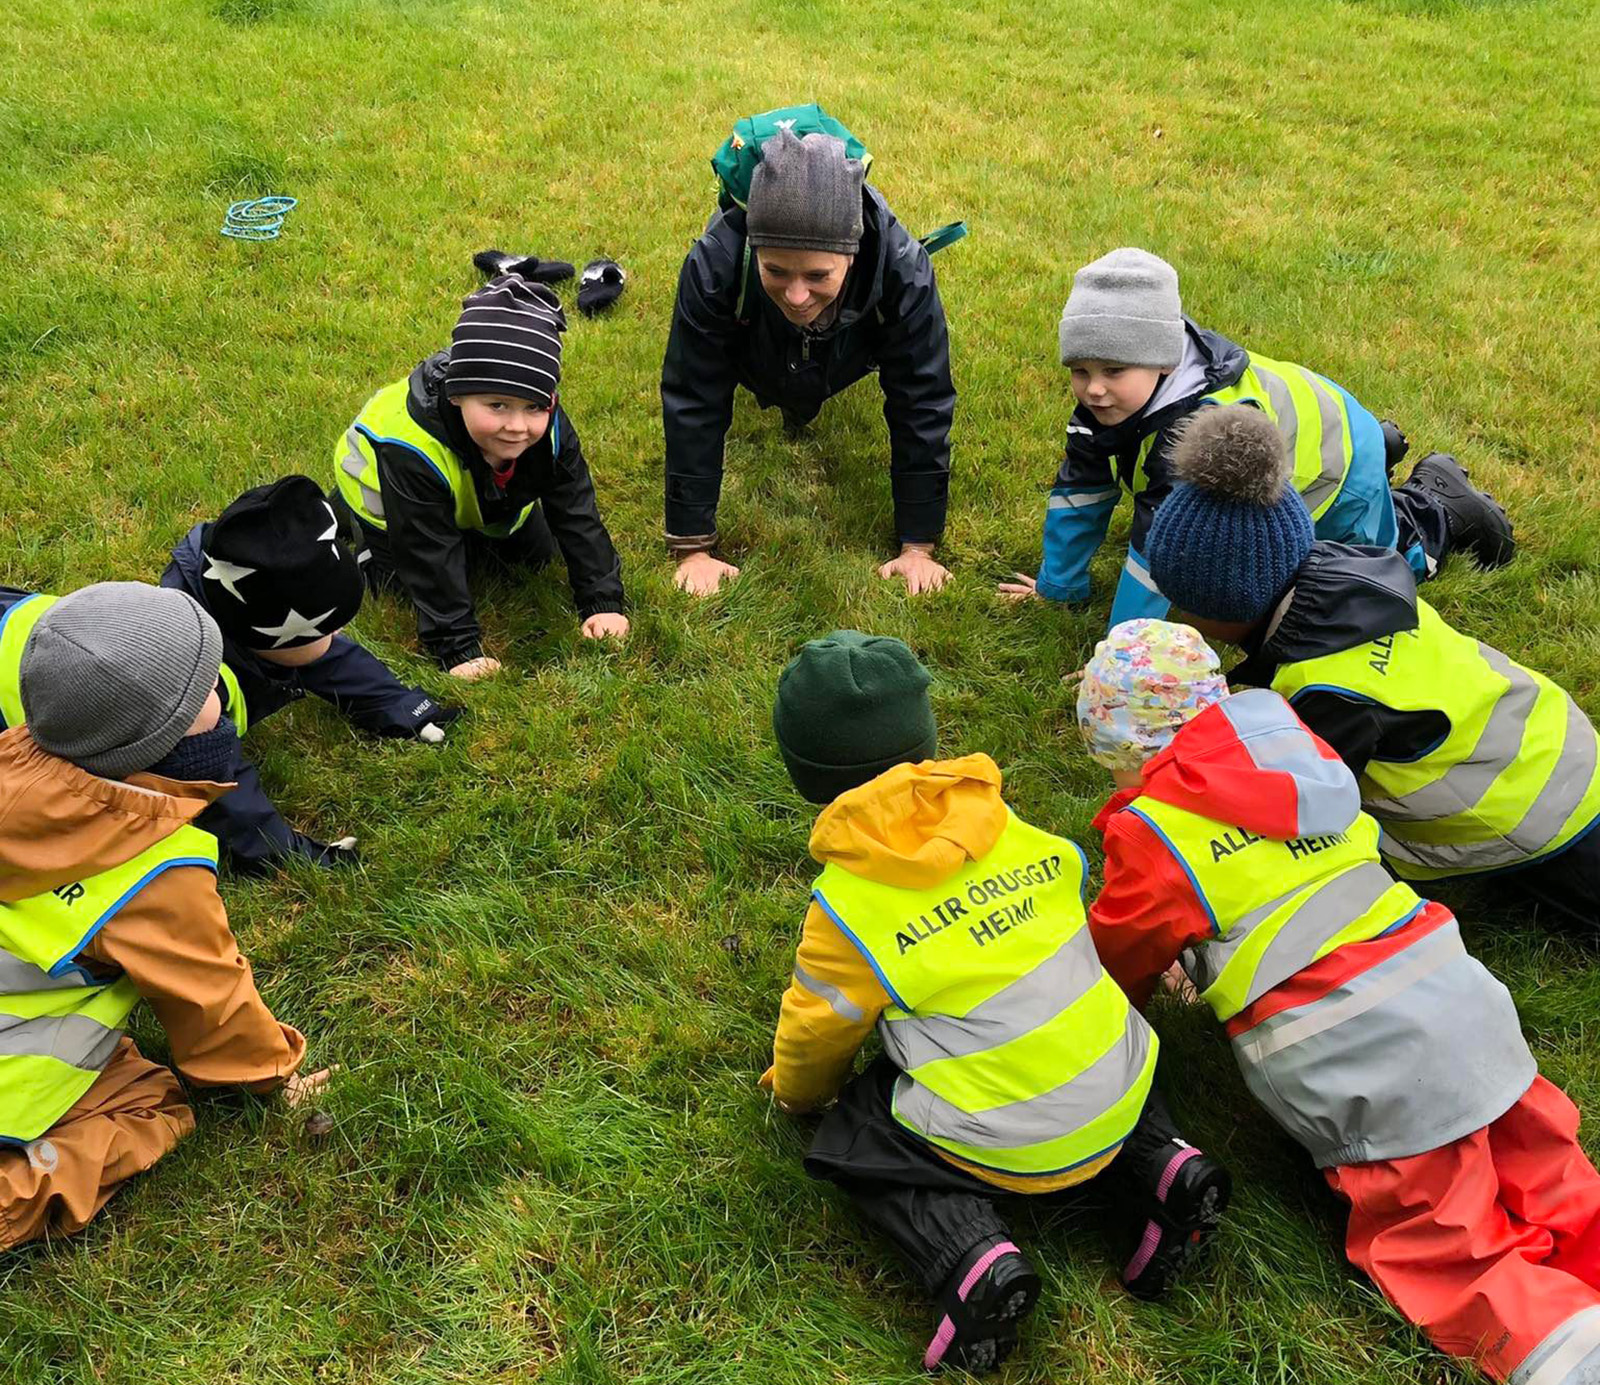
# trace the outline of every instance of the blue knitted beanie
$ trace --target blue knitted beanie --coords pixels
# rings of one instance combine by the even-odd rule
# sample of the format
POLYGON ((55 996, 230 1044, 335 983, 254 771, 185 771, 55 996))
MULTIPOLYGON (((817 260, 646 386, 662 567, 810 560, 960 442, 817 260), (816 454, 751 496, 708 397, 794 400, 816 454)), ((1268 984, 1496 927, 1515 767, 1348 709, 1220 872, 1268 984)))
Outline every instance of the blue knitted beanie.
POLYGON ((1146 555, 1153 580, 1176 609, 1205 619, 1252 623, 1268 613, 1290 585, 1315 541, 1312 519, 1292 482, 1293 466, 1276 425, 1257 407, 1242 405, 1204 406, 1188 419, 1170 457, 1176 486, 1160 506, 1148 534, 1146 555))

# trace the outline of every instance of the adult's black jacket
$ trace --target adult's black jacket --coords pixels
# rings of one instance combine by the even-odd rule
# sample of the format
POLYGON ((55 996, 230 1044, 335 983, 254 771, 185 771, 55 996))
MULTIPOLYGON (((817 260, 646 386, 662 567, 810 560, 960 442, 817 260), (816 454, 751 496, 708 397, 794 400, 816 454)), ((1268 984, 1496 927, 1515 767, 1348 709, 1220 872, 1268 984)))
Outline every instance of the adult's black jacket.
POLYGON ((864 234, 831 327, 815 333, 792 326, 760 286, 752 264, 742 320, 737 311, 744 275, 745 216, 741 209, 717 212, 683 263, 661 383, 665 440, 665 527, 669 538, 714 540, 726 435, 738 384, 749 388, 763 407, 777 406, 804 420, 815 416, 826 399, 877 369, 891 445, 891 479, 897 536, 903 542, 936 542, 944 529, 949 487, 949 436, 955 405, 945 316, 927 251, 899 223, 875 188, 864 191, 864 234))
MULTIPOLYGON (((511 481, 504 492, 493 482, 491 469, 465 428, 459 408, 443 394, 448 348, 421 362, 410 374, 407 409, 412 419, 462 460, 474 485, 481 514, 488 525, 512 521, 528 503, 537 501, 564 560, 580 621, 600 612, 622 612, 624 599, 620 559, 599 514, 595 491, 575 427, 558 403, 545 436, 518 458, 511 481)), ((447 485, 429 462, 411 448, 379 442, 376 448, 385 515, 387 556, 417 611, 419 638, 446 669, 482 654, 481 632, 468 582, 467 535, 456 526, 454 501, 447 485)))

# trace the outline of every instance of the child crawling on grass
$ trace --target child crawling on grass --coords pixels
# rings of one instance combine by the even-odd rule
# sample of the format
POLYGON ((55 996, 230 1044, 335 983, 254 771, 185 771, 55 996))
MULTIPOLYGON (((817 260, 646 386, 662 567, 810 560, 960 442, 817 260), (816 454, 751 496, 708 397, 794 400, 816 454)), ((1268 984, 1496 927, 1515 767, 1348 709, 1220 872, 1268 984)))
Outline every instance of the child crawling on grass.
POLYGON ((827 1108, 805 1161, 808 1173, 844 1188, 865 1218, 892 1242, 937 1303, 938 1324, 923 1364, 987 1371, 1006 1359, 1041 1284, 1004 1222, 998 1204, 1008 1195, 1046 1196, 1095 1179, 1109 1186, 1132 1223, 1125 1286, 1141 1298, 1157 1298, 1173 1284, 1220 1218, 1231 1191, 1227 1171, 1181 1138, 1153 1084, 1158 1048, 1154 1035, 1102 968, 1084 922, 1085 859, 1076 844, 1026 824, 1005 805, 999 768, 985 754, 938 760, 928 672, 901 641, 842 631, 807 644, 782 674, 773 717, 778 745, 797 791, 823 809, 810 838, 820 864, 764 1084, 791 1115, 827 1108), (875 1029, 884 1053, 852 1078, 854 1055, 875 1029))
POLYGON ((1091 756, 1111 771, 1118 790, 1097 819, 1106 848, 1105 884, 1089 911, 1089 927, 1106 969, 1139 1007, 1176 960, 1225 1029, 1248 1088, 1272 1117, 1303 1146, 1350 1209, 1346 1254, 1440 1348, 1516 1385, 1582 1385, 1600 1378, 1600 1177, 1578 1141, 1579 1112, 1561 1090, 1539 1075, 1508 991, 1465 950, 1455 916, 1387 873, 1378 853, 1379 825, 1363 812, 1355 776, 1277 693, 1262 688, 1229 695, 1215 655, 1191 627, 1139 618, 1113 628, 1084 671, 1077 710, 1091 756))

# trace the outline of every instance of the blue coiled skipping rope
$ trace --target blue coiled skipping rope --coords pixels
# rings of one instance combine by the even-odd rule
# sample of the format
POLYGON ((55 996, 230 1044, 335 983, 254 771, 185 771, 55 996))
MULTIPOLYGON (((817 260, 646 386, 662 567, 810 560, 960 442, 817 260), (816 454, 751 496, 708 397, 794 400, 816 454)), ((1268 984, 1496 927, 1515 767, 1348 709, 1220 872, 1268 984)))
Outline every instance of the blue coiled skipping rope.
POLYGON ((221 235, 243 240, 264 241, 278 238, 287 213, 297 205, 297 198, 274 195, 234 202, 228 207, 221 235))

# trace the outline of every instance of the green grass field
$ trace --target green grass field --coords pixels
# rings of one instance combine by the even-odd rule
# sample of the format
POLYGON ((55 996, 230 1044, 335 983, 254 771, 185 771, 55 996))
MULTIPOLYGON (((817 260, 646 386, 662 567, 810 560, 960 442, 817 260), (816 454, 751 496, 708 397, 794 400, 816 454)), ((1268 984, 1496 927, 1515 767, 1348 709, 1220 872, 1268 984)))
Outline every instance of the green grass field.
MULTIPOLYGON (((1031 564, 1070 404, 1054 329, 1075 266, 1119 244, 1142 244, 1178 264, 1192 315, 1267 354, 1314 365, 1405 426, 1417 450, 1453 449, 1514 512, 1523 552, 1493 576, 1459 563, 1429 593, 1450 620, 1555 676, 1600 716, 1600 414, 1598 13, 1592 3, 1031 3, 450 3, 444 0, 13 0, 0 26, 0 582, 59 591, 104 578, 156 578, 169 544, 243 488, 295 469, 326 479, 334 443, 366 396, 444 342, 486 244, 577 260, 614 254, 634 277, 615 313, 569 332, 564 390, 625 563, 636 629, 621 651, 581 642, 560 575, 485 581, 479 601, 503 676, 461 692, 420 657, 407 613, 373 601, 356 630, 405 674, 473 709, 443 749, 367 742, 320 706, 300 705, 251 734, 264 777, 290 820, 319 835, 360 834, 364 868, 229 886, 234 921, 271 1004, 345 1071, 326 1101, 337 1129, 316 1141, 280 1105, 204 1096, 198 1133, 79 1237, 0 1260, 0 1374, 21 1383, 414 1382, 912 1382, 933 1318, 908 1277, 839 1200, 799 1169, 809 1127, 775 1114, 757 1088, 811 877, 807 811, 788 786, 767 723, 777 672, 802 640, 842 624, 904 637, 934 670, 945 748, 994 754, 1024 817, 1082 840, 1108 783, 1079 747, 1063 682, 1100 634, 1121 549, 1103 551, 1095 610, 998 607, 993 581, 1031 564), (913 602, 872 574, 890 548, 886 437, 870 383, 839 399, 798 442, 743 400, 729 442, 723 525, 741 581, 702 606, 675 593, 660 542, 659 368, 678 266, 713 200, 706 158, 739 114, 813 98, 846 120, 877 154, 875 180, 914 231, 966 216, 973 237, 938 258, 960 389, 946 592, 913 602), (229 199, 270 191, 300 198, 279 242, 241 245, 217 235, 229 199)), ((1158 1004, 1167 1082, 1181 1122, 1234 1169, 1239 1196, 1214 1258, 1164 1306, 1138 1306, 1121 1293, 1098 1210, 1016 1212, 1015 1229, 1046 1278, 1045 1299, 1003 1380, 1367 1385, 1463 1379, 1343 1264, 1341 1213, 1305 1158, 1251 1105, 1210 1017, 1158 1004)), ((1490 899, 1461 901, 1472 944, 1513 989, 1545 1072, 1599 1111, 1596 949, 1490 899)))

